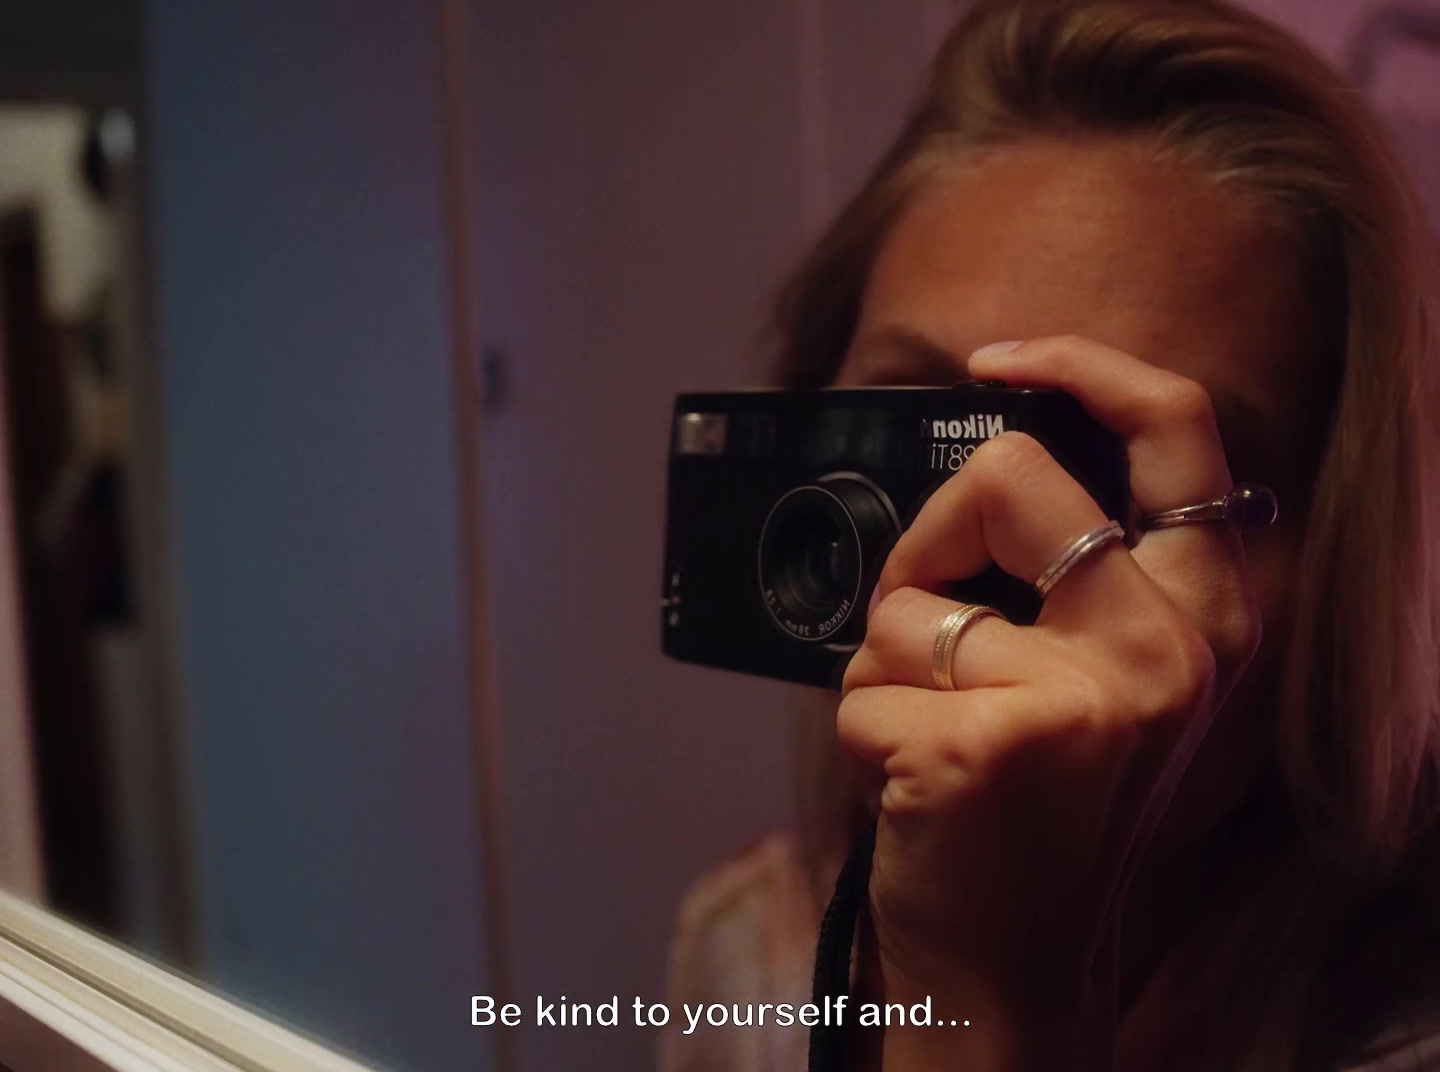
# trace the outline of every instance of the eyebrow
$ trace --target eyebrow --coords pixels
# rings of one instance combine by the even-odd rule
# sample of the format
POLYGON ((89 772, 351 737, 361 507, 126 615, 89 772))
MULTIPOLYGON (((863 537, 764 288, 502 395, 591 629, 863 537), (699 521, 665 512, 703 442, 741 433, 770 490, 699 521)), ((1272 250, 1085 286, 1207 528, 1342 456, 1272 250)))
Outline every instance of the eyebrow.
MULTIPOLYGON (((954 383, 966 378, 966 360, 922 332, 908 326, 891 324, 868 334, 859 341, 859 365, 864 374, 886 373, 889 378, 902 371, 909 378, 928 383, 954 383), (898 358, 893 364, 886 357, 898 358)), ((1210 391, 1217 427, 1223 432, 1246 434, 1273 424, 1273 417, 1260 405, 1245 395, 1229 390, 1210 391)))
POLYGON ((904 372, 915 372, 914 378, 928 382, 938 381, 957 382, 965 377, 965 359, 921 332, 902 325, 889 325, 864 336, 859 343, 860 368, 866 374, 897 371, 884 359, 891 355, 898 356, 904 364, 904 372))

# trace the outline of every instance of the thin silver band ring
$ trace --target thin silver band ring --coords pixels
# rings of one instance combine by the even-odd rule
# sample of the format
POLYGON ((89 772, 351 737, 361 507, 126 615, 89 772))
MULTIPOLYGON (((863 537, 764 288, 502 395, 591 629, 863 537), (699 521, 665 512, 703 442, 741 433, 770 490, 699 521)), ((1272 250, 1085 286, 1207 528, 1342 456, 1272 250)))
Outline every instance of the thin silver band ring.
POLYGON ((932 677, 937 688, 948 691, 956 690, 952 674, 952 657, 960 636, 969 626, 983 617, 992 616, 1007 620, 1001 612, 989 606, 978 604, 962 604, 958 609, 947 615, 938 628, 932 652, 932 677))
POLYGON ((1047 596, 1058 582, 1083 559, 1113 542, 1124 538, 1124 530, 1119 523, 1112 520, 1078 538, 1050 564, 1035 582, 1034 586, 1042 598, 1047 596))

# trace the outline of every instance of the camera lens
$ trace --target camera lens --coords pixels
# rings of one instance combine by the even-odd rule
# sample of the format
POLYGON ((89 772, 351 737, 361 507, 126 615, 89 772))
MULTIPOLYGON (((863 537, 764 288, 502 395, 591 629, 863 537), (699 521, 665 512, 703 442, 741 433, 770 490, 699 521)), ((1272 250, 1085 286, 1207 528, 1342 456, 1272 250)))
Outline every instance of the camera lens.
POLYGON ((845 580, 848 573, 847 546, 839 534, 811 540, 805 549, 804 571, 799 579, 804 586, 818 595, 820 601, 833 601, 837 595, 843 595, 845 580))
POLYGON ((776 501, 762 532, 759 551, 759 577, 762 596, 774 622, 791 637, 807 641, 837 641, 853 614, 862 588, 898 535, 899 527, 885 493, 858 474, 835 474, 814 484, 793 489, 776 501))
POLYGON ((775 579, 781 600, 803 613, 831 613, 840 606, 853 586, 852 577, 855 570, 853 543, 835 523, 835 519, 817 511, 812 518, 792 513, 784 521, 784 527, 775 534, 775 579))

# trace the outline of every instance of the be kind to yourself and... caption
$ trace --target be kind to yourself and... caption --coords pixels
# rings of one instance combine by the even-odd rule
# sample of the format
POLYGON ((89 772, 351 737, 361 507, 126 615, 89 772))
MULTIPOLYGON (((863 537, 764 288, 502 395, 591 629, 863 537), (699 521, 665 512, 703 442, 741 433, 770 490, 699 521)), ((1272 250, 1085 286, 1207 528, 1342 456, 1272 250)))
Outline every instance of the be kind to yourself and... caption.
MULTIPOLYGON (((853 1022, 863 1027, 914 1026, 969 1027, 969 1021, 936 1017, 929 997, 914 1005, 865 1003, 847 1010, 848 997, 826 998, 823 1004, 758 1003, 746 1004, 681 1004, 675 1025, 684 1025, 682 1033, 688 1035, 707 1027, 788 1027, 843 1026, 852 1013, 856 1018, 853 1022)), ((527 1021, 541 1027, 618 1027, 621 1022, 621 1003, 618 995, 600 1003, 570 1002, 564 996, 550 1001, 542 996, 535 999, 533 1019, 527 1021)), ((517 1003, 498 1004, 492 996, 471 997, 471 1025, 477 1027, 515 1027, 527 1022, 524 1009, 517 1003)), ((636 996, 630 1005, 625 1019, 640 1027, 664 1027, 670 1024, 673 1010, 665 1003, 648 1003, 636 996)))

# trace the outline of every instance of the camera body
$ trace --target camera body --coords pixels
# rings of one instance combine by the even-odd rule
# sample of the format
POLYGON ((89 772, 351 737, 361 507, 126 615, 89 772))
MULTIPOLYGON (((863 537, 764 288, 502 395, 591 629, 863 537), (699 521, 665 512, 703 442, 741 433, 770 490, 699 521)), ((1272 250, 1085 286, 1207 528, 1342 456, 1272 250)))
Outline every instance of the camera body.
MULTIPOLYGON (((967 382, 951 388, 828 388, 810 391, 763 390, 677 396, 672 423, 662 604, 663 651, 678 660, 837 689, 849 658, 863 641, 867 604, 888 552, 932 492, 961 467, 984 441, 1005 431, 1022 431, 1036 438, 1112 518, 1126 524, 1130 505, 1124 443, 1089 416, 1074 398, 1060 391, 1011 388, 996 382, 967 382)), ((994 605, 1016 623, 1033 623, 1041 605, 1031 586, 992 567, 976 577, 955 581, 946 594, 958 600, 994 605)))

